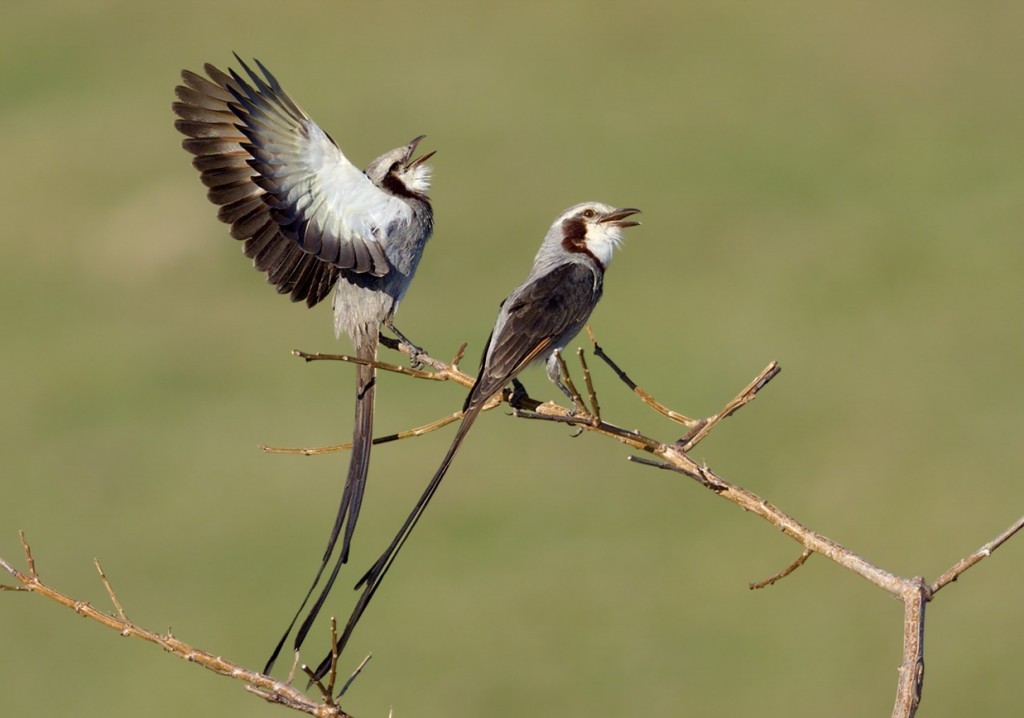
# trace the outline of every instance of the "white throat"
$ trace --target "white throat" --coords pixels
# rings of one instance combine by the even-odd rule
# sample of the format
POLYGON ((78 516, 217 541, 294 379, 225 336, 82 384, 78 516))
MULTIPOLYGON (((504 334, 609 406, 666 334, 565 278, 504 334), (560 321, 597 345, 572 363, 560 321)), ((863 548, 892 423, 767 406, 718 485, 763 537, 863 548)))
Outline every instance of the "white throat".
POLYGON ((407 188, 412 192, 418 194, 424 194, 429 190, 430 186, 431 171, 430 167, 424 164, 420 164, 413 168, 411 172, 401 174, 401 179, 407 188))
POLYGON ((596 223, 588 225, 585 243, 587 247, 605 268, 609 266, 615 249, 622 243, 622 235, 621 228, 610 224, 596 223))

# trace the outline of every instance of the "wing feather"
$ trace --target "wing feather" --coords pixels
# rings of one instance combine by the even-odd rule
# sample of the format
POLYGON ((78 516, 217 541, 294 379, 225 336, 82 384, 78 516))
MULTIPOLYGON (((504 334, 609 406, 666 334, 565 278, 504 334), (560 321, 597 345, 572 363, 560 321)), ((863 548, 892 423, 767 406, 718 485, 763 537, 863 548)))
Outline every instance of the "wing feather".
POLYGON ((408 220, 411 212, 407 204, 375 187, 363 173, 352 165, 329 137, 287 95, 273 75, 257 62, 261 76, 242 63, 244 74, 222 71, 210 64, 204 65, 205 75, 186 70, 182 72, 182 84, 176 88, 175 127, 186 136, 181 145, 194 156, 193 163, 218 210, 218 219, 230 225, 230 236, 245 242, 243 251, 280 291, 312 306, 328 296, 342 269, 382 276, 391 269, 381 243, 382 229, 408 220))
POLYGON ((377 187, 347 159, 337 146, 281 88, 277 80, 260 64, 262 76, 240 61, 248 82, 235 72, 227 88, 236 100, 231 106, 240 121, 238 127, 248 141, 242 147, 251 154, 253 169, 273 183, 264 187, 274 198, 281 214, 276 217, 283 234, 299 244, 302 249, 338 266, 382 276, 390 269, 383 250, 374 251, 369 245, 379 243, 383 234, 380 230, 395 223, 408 224, 412 219, 412 211, 407 203, 377 187), (340 261, 343 256, 370 257, 371 264, 347 266, 340 261), (352 245, 353 252, 342 251, 341 245, 352 245), (323 206, 317 213, 310 209, 323 206))
POLYGON ((530 363, 547 355, 552 350, 562 346, 580 331, 600 297, 602 289, 602 278, 591 266, 578 262, 568 262, 536 278, 513 293, 504 302, 486 351, 476 386, 467 401, 467 407, 474 397, 482 401, 504 386, 530 363))

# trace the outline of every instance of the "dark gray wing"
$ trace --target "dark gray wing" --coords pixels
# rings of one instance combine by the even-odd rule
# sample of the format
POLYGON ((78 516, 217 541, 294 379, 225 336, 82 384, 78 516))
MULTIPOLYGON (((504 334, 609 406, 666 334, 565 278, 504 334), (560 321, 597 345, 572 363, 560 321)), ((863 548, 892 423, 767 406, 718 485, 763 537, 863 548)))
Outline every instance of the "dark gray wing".
POLYGON ((467 407, 472 401, 484 401, 503 387, 531 362, 570 341, 586 322, 601 296, 602 286, 601 278, 594 269, 584 263, 568 262, 537 278, 512 294, 504 302, 486 351, 476 384, 466 402, 467 407))

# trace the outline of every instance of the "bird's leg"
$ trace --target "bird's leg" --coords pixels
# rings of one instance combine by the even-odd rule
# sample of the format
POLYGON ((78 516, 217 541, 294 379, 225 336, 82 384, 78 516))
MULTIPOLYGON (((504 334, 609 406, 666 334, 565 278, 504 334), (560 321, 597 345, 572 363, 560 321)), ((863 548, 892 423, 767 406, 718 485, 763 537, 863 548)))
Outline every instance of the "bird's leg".
POLYGON ((414 369, 421 368, 424 364, 419 357, 427 354, 426 350, 411 342, 393 323, 393 319, 389 317, 384 321, 384 325, 396 336, 400 343, 405 346, 410 358, 410 366, 414 369))
POLYGON ((573 408, 569 412, 570 416, 578 414, 581 409, 573 394, 561 380, 559 377, 554 380, 555 385, 573 402, 573 408))
POLYGON ((547 362, 547 373, 550 380, 569 398, 573 405, 572 409, 568 411, 569 416, 575 416, 581 412, 581 408, 577 400, 578 394, 571 390, 562 380, 562 369, 564 365, 560 357, 560 350, 557 349, 552 352, 551 356, 547 362))

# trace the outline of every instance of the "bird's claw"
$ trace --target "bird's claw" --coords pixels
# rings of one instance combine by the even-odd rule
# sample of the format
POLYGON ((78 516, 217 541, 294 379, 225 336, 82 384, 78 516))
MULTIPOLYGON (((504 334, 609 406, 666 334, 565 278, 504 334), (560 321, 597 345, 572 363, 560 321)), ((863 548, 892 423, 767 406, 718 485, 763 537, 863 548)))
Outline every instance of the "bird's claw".
POLYGON ((415 369, 423 368, 426 364, 422 358, 428 356, 428 352, 422 348, 407 342, 402 342, 402 347, 403 345, 410 358, 410 368, 415 369))
POLYGON ((422 358, 429 356, 426 350, 413 343, 391 322, 386 321, 385 326, 396 336, 398 343, 398 351, 404 351, 410 358, 410 368, 417 369, 424 367, 426 363, 422 358))
MULTIPOLYGON (((567 417, 572 418, 583 416, 588 416, 589 412, 584 411, 574 399, 573 401, 573 407, 567 410, 567 417)), ((571 434, 571 438, 576 438, 582 434, 584 430, 584 426, 578 425, 574 433, 571 434)))

